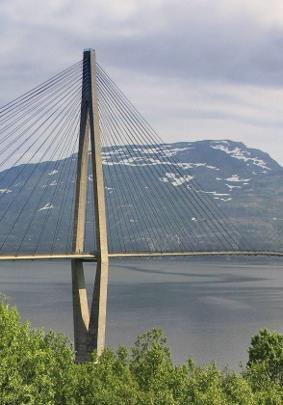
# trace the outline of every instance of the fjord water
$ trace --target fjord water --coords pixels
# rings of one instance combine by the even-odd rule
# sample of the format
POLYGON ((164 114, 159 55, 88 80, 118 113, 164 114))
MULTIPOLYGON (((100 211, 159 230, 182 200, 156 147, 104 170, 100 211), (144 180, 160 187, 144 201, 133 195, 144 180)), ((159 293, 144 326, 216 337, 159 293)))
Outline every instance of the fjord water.
MULTIPOLYGON (((122 344, 132 344, 137 335, 154 327, 160 327, 165 331, 176 362, 185 361, 189 356, 201 363, 215 360, 219 366, 238 367, 240 362, 246 363, 249 340, 260 328, 268 327, 283 332, 283 260, 256 258, 212 258, 208 259, 188 258, 186 259, 164 259, 113 261, 110 268, 109 300, 107 334, 107 345, 116 346, 122 344)), ((16 304, 23 318, 31 321, 34 326, 60 331, 72 338, 72 312, 70 262, 12 262, 0 264, 0 272, 1 292, 8 296, 11 304, 16 304)), ((86 269, 87 278, 90 282, 95 270, 94 264, 87 264, 86 269)))

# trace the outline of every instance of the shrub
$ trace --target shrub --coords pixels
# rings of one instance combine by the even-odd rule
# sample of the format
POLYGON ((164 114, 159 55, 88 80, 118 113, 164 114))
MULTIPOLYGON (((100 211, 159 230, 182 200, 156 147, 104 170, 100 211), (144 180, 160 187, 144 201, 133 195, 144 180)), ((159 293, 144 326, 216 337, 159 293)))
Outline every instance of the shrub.
POLYGON ((45 404, 64 403, 68 389, 70 375, 70 371, 74 363, 74 355, 71 347, 64 336, 50 332, 46 333, 40 330, 36 330, 32 329, 29 323, 20 323, 20 318, 16 308, 11 308, 3 301, 0 306, 0 404, 10 405, 25 404, 45 404))
POLYGON ((82 364, 75 364, 73 350, 67 339, 58 334, 33 329, 28 322, 21 323, 17 310, 8 306, 6 302, 1 302, 0 307, 0 405, 34 404, 39 405, 154 405, 181 405, 185 404, 210 405, 234 405, 283 404, 282 371, 282 346, 283 336, 275 332, 264 330, 252 338, 247 368, 243 373, 238 373, 218 370, 215 364, 211 364, 200 367, 190 360, 181 365, 174 365, 166 340, 161 330, 155 329, 139 337, 132 348, 121 347, 116 351, 107 348, 99 358, 93 353, 91 360, 82 364))
POLYGON ((249 355, 248 368, 257 368, 263 376, 265 375, 273 381, 273 382, 278 383, 283 385, 283 335, 271 330, 263 329, 256 335, 251 339, 251 345, 248 351, 249 355))

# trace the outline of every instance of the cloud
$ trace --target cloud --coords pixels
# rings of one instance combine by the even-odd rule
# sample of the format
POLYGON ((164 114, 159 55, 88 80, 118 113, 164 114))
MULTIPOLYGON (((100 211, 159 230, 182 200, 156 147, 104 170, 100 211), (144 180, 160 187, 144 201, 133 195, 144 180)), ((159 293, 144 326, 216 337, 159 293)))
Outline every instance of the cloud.
POLYGON ((170 5, 164 6, 159 17, 163 24, 158 24, 159 30, 152 29, 151 24, 144 26, 142 31, 131 36, 125 36, 122 41, 119 35, 111 39, 107 38, 102 39, 106 60, 109 64, 141 71, 160 76, 178 77, 182 79, 191 78, 263 85, 282 86, 283 82, 282 70, 283 66, 282 46, 283 42, 283 31, 281 26, 277 24, 265 24, 254 15, 238 12, 234 14, 223 15, 210 7, 216 2, 200 2, 200 4, 206 3, 206 7, 191 7, 190 2, 176 12, 171 1, 170 5))
POLYGON ((9 55, 12 61, 17 53, 39 62, 52 56, 54 61, 60 56, 62 60, 71 59, 71 52, 78 55, 86 43, 100 49, 102 57, 108 65, 130 69, 139 70, 144 73, 185 78, 191 77, 266 85, 282 85, 283 56, 281 51, 283 42, 283 17, 281 3, 274 0, 265 5, 260 1, 217 1, 154 1, 142 0, 138 2, 126 0, 101 2, 88 0, 77 1, 63 0, 49 1, 44 3, 33 0, 7 2, 1 2, 0 14, 3 47, 0 52, 0 56, 9 55))
MULTIPOLYGON (((270 153, 273 157, 282 163, 282 131, 283 121, 282 116, 283 92, 273 87, 263 87, 222 83, 199 80, 187 80, 186 82, 170 78, 164 82, 163 77, 156 78, 136 73, 122 77, 119 84, 135 103, 138 109, 167 142, 173 139, 184 140, 221 139, 232 139, 243 142, 251 147, 259 148, 270 153), (131 83, 135 83, 134 87, 131 83)), ((121 73, 113 71, 112 76, 119 80, 121 73)))
POLYGON ((32 0, 2 0, 0 4, 0 77, 1 89, 0 100, 2 104, 81 58, 82 48, 95 47, 101 63, 167 140, 213 138, 234 138, 268 151, 283 163, 281 131, 282 126, 283 76, 283 1, 241 0, 174 0, 107 0, 103 1, 83 0, 50 0, 43 2, 32 0))

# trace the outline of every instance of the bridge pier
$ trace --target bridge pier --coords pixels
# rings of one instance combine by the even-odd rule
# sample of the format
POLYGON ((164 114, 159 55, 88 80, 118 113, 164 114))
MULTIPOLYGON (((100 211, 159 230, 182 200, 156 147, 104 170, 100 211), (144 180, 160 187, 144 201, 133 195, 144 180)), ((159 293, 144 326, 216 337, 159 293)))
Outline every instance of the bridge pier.
POLYGON ((104 182, 101 151, 101 143, 96 76, 96 58, 94 50, 85 50, 83 60, 83 74, 80 131, 77 170, 73 239, 73 252, 77 254, 84 251, 88 180, 89 166, 92 174, 93 184, 93 198, 96 238, 95 255, 97 259, 95 279, 90 307, 88 300, 84 273, 83 262, 79 260, 72 260, 72 280, 73 302, 74 334, 75 349, 77 354, 77 362, 88 360, 91 352, 96 349, 99 355, 104 348, 105 340, 105 333, 108 275, 108 249, 104 182))
POLYGON ((108 258, 102 260, 98 260, 96 267, 96 273, 91 304, 90 313, 89 333, 88 338, 88 348, 89 352, 93 352, 93 350, 96 350, 98 355, 101 354, 105 346, 106 315, 107 305, 108 282, 108 278, 109 268, 108 258))
POLYGON ((104 349, 105 341, 106 317, 108 281, 108 260, 98 260, 96 267, 95 279, 93 287, 91 305, 89 306, 87 289, 85 279, 83 263, 81 260, 72 260, 72 284, 74 335, 74 343, 76 354, 76 361, 81 362, 88 361, 92 352, 96 350, 99 356, 104 349))
POLYGON ((85 361, 89 358, 87 347, 88 341, 89 319, 89 306, 84 271, 83 262, 80 260, 71 260, 72 280, 72 287, 73 309, 74 342, 74 345, 76 353, 76 360, 79 362, 85 361))

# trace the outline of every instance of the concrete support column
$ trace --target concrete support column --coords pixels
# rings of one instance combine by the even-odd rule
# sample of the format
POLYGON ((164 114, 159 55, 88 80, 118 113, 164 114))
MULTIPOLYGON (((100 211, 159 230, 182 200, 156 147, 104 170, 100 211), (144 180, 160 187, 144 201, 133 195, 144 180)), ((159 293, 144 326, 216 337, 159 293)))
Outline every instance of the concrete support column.
POLYGON ((109 268, 108 257, 105 261, 99 260, 97 264, 96 274, 91 307, 89 330, 89 342, 88 340, 89 351, 97 350, 98 355, 100 355, 104 348, 105 344, 106 315, 107 301, 108 279, 108 266, 109 268))
POLYGON ((88 334, 90 318, 89 311, 89 307, 86 286, 84 273, 83 262, 79 260, 72 260, 71 264, 72 270, 72 286, 73 308, 74 339, 74 343, 76 352, 76 358, 78 362, 86 361, 88 358, 88 334))
POLYGON ((100 355, 103 350, 105 343, 106 314, 108 278, 108 249, 104 181, 101 150, 101 142, 96 77, 96 56, 94 50, 85 50, 83 60, 83 74, 81 112, 81 120, 79 144, 77 173, 73 246, 74 253, 84 252, 85 226, 87 200, 88 168, 90 159, 93 178, 93 198, 95 217, 96 241, 96 248, 97 266, 91 306, 89 311, 83 264, 80 260, 72 260, 73 311, 74 317, 74 341, 78 361, 88 360, 90 351, 97 350, 100 355), (91 149, 89 155, 89 145, 91 149))

